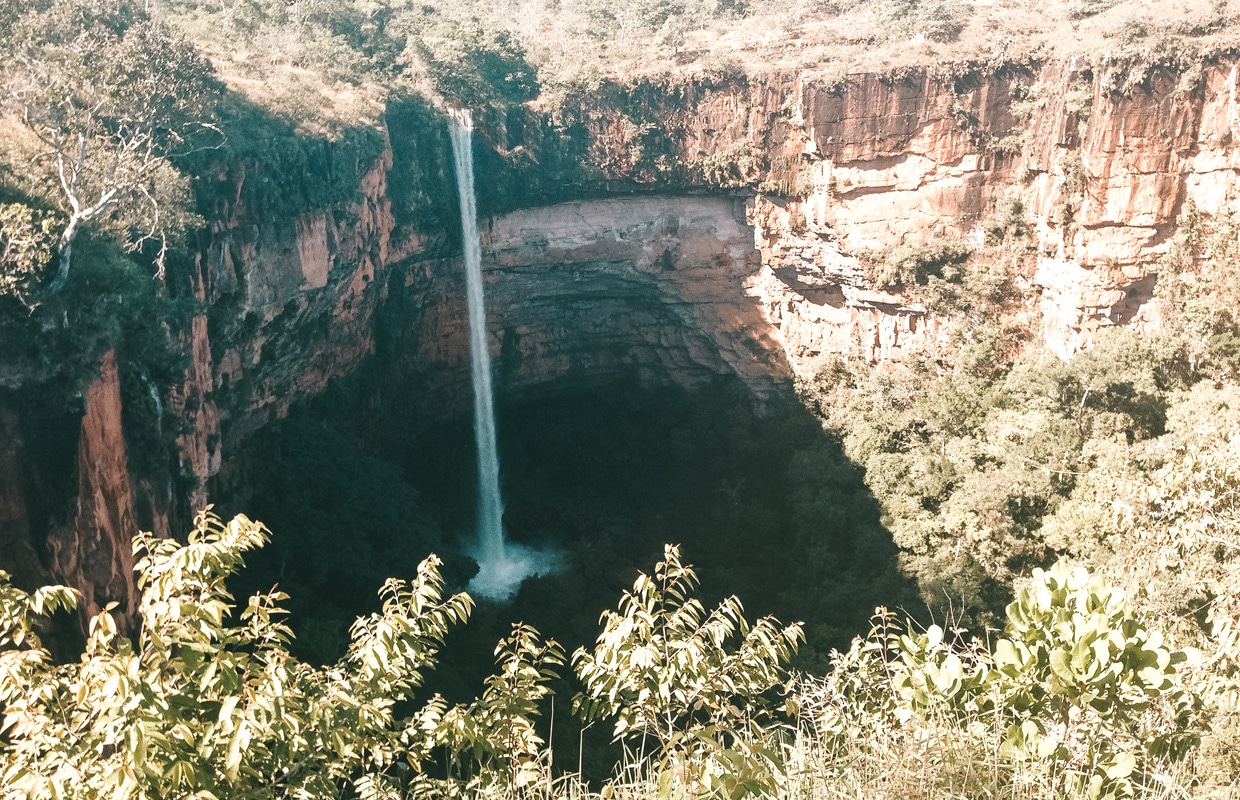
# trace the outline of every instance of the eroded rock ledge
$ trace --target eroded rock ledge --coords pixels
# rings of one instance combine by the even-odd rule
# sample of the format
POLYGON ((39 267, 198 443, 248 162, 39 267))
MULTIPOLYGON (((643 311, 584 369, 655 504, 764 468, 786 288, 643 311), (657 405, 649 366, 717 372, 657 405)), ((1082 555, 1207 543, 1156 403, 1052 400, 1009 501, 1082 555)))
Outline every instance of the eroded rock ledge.
MULTIPOLYGON (((598 384, 622 375, 654 384, 699 385, 716 375, 739 374, 759 395, 787 373, 774 332, 749 292, 761 263, 742 200, 724 197, 647 197, 584 201, 516 211, 490 220, 482 229, 483 264, 497 391, 512 398, 574 385, 598 384)), ((451 258, 406 271, 401 291, 425 300, 405 315, 408 325, 393 348, 398 354, 389 368, 404 377, 409 391, 428 399, 427 407, 459 406, 468 393, 468 321, 464 303, 463 266, 451 258)))

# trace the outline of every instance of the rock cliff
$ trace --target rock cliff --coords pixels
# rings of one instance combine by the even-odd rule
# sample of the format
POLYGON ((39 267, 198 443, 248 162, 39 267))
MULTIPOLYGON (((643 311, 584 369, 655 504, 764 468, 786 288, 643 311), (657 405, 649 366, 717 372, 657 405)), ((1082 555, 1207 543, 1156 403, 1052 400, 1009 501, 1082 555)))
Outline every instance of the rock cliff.
POLYGON ((122 628, 132 627, 137 611, 137 596, 133 578, 132 538, 138 533, 129 465, 122 428, 122 404, 115 353, 109 350, 102 358, 98 375, 89 385, 82 399, 84 412, 77 422, 70 415, 33 407, 0 411, 0 428, 3 432, 0 448, 0 541, 3 545, 3 568, 11 572, 18 584, 29 588, 41 582, 56 581, 72 586, 82 593, 77 607, 84 631, 87 619, 115 601, 113 613, 122 628), (69 503, 59 502, 66 493, 73 499, 69 503))
POLYGON ((77 476, 77 506, 71 525, 53 532, 49 538, 51 554, 51 572, 59 579, 83 592, 77 608, 84 622, 112 602, 118 603, 113 614, 124 629, 131 625, 138 612, 137 593, 132 577, 135 562, 130 543, 138 531, 135 520, 128 462, 122 429, 120 388, 114 352, 109 351, 102 359, 99 375, 85 392, 85 410, 78 439, 77 476))
MULTIPOLYGON (((1236 66, 1224 59, 1187 72, 1120 62, 1025 64, 940 74, 856 75, 825 85, 811 75, 781 74, 603 88, 549 111, 534 106, 481 113, 477 152, 491 343, 499 392, 511 398, 624 375, 655 383, 702 385, 717 375, 739 375, 760 397, 834 354, 886 366, 915 355, 945 358, 954 312, 930 308, 915 286, 875 286, 866 265, 878 252, 940 240, 962 241, 984 259, 987 223, 1003 208, 1019 208, 1029 229, 1014 279, 1022 294, 1013 302, 1047 347, 1068 358, 1107 325, 1158 326, 1155 288, 1186 203, 1209 218, 1233 214, 1240 178, 1236 66)), ((271 164, 259 158, 219 164, 199 179, 207 186, 209 226, 191 271, 177 279, 199 308, 177 334, 190 366, 167 402, 187 424, 176 435, 181 471, 195 506, 229 483, 231 462, 251 434, 338 379, 370 371, 357 415, 376 410, 394 396, 429 419, 461 408, 468 382, 466 318, 446 142, 441 120, 393 106, 377 153, 361 158, 345 196, 272 211, 271 164)), ((106 360, 88 395, 77 441, 74 520, 31 531, 33 481, 16 411, 0 411, 0 522, 6 563, 90 587, 91 609, 113 600, 132 604, 124 543, 135 524, 112 365, 106 360)))
MULTIPOLYGON (((787 373, 772 331, 751 293, 760 261, 742 199, 722 197, 650 196, 579 201, 516 211, 490 219, 482 231, 483 267, 497 389, 506 399, 631 376, 651 384, 677 383, 692 388, 718 375, 740 375, 760 394, 787 373)), ((399 286, 389 291, 402 295, 404 307, 389 321, 387 373, 398 376, 400 393, 419 398, 422 412, 436 417, 436 409, 460 408, 469 391, 468 326, 461 264, 455 259, 440 259, 401 272, 399 286)))

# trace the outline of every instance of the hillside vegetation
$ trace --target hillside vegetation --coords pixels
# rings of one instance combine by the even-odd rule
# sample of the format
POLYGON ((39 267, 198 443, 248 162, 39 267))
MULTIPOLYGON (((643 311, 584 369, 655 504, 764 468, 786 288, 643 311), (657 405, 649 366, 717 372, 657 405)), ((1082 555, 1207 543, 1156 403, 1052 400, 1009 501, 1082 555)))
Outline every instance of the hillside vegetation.
POLYGON ((1157 60, 1187 59, 1232 48, 1240 21, 1240 5, 1226 0, 1203 4, 1169 0, 1070 0, 1031 5, 1020 0, 897 0, 821 2, 814 0, 644 0, 615 4, 600 0, 544 0, 389 2, 322 0, 281 3, 252 2, 188 3, 174 1, 156 8, 188 32, 212 59, 231 88, 260 104, 283 109, 303 122, 320 114, 341 121, 374 115, 381 94, 395 90, 441 95, 456 103, 522 102, 538 96, 545 105, 606 80, 626 81, 664 75, 737 75, 778 70, 804 71, 812 79, 831 81, 855 71, 888 72, 953 63, 997 64, 1082 55, 1092 59, 1136 55, 1157 60))

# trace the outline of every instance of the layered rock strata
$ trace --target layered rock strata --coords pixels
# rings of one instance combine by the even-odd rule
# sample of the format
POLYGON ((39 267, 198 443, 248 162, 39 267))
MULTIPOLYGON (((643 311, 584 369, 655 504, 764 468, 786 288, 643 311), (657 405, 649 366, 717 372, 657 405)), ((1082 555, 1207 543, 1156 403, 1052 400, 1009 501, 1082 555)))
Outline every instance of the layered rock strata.
MULTIPOLYGON (((716 374, 738 374, 758 390, 783 376, 811 373, 824 356, 839 355, 885 364, 942 349, 951 316, 929 312, 916 291, 869 283, 862 255, 947 238, 980 247, 983 224, 1003 205, 1020 204, 1031 228, 1027 300, 1040 312, 1042 340, 1065 358, 1088 344, 1100 328, 1115 324, 1156 325, 1157 267, 1188 199, 1205 215, 1226 215, 1234 204, 1240 171, 1231 137, 1236 119, 1236 67, 1225 61, 1186 78, 1155 69, 1120 87, 1116 67, 1091 71, 1070 62, 953 77, 857 75, 825 87, 808 75, 757 76, 742 84, 684 86, 662 93, 645 86, 626 96, 583 98, 570 130, 525 109, 520 127, 494 115, 479 137, 483 207, 512 208, 483 222, 492 338, 500 391, 521 392, 623 372, 690 385, 716 374), (552 174, 564 184, 552 190, 543 185, 552 174), (594 199, 553 202, 573 193, 594 199)), ((232 321, 196 319, 186 344, 195 357, 180 401, 197 422, 182 441, 187 466, 207 487, 240 441, 300 399, 320 393, 330 379, 354 373, 383 339, 385 365, 401 374, 392 387, 422 396, 424 410, 457 402, 467 377, 462 294, 447 218, 398 223, 391 209, 413 195, 452 192, 443 162, 426 165, 417 174, 438 176, 430 187, 389 184, 392 167, 412 158, 399 140, 364 173, 354 202, 272 221, 251 213, 240 198, 217 215, 193 285, 206 304, 228 309, 232 321)))
MULTIPOLYGON (((490 220, 482 230, 483 267, 497 392, 503 400, 628 377, 648 383, 699 386, 720 375, 738 375, 760 394, 787 373, 770 325, 748 292, 761 263, 741 199, 708 197, 648 197, 575 202, 513 212, 490 220)), ((468 331, 462 269, 458 259, 444 259, 405 271, 401 292, 422 302, 404 311, 389 347, 394 353, 388 369, 401 376, 403 393, 419 397, 425 414, 458 406, 468 390, 468 331)))

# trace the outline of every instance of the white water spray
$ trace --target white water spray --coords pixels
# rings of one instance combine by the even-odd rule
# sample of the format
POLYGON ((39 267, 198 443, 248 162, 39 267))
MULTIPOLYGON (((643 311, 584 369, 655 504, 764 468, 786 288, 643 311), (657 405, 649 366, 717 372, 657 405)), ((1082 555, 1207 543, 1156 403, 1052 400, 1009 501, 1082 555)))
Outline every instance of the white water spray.
POLYGON ((480 241, 478 230, 472 158, 472 119, 469 109, 452 112, 450 131, 455 162, 462 227, 470 329, 472 381, 474 394, 474 426, 478 465, 479 493, 478 538, 474 554, 480 569, 468 588, 477 594, 494 599, 503 599, 511 595, 524 578, 554 568, 555 556, 511 543, 505 543, 502 521, 503 507, 499 483, 499 469, 490 357, 488 348, 480 241))

